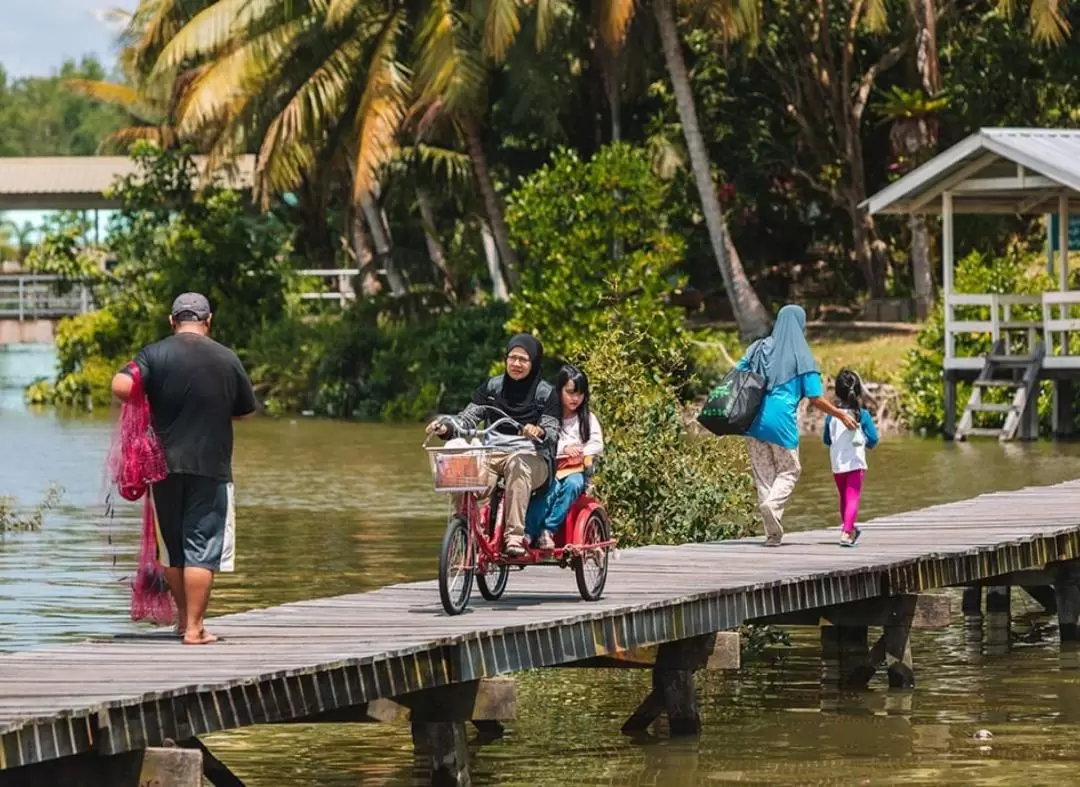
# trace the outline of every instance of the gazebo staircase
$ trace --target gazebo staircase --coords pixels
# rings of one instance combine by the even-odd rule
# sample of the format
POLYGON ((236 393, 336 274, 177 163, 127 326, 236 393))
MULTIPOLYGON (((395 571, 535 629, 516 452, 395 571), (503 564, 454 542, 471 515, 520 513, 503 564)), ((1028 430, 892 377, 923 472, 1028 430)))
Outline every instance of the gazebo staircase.
POLYGON ((972 392, 957 428, 955 439, 964 440, 970 437, 995 437, 1001 442, 1014 440, 1023 422, 1028 405, 1035 407, 1038 394, 1039 376, 1045 354, 1045 346, 1041 340, 1037 341, 1030 355, 1007 355, 1005 340, 999 339, 985 358, 983 367, 973 384, 972 392), (1004 415, 1004 421, 1000 427, 978 427, 974 426, 976 413, 992 413, 1004 415), (984 392, 994 388, 1012 391, 1012 400, 1007 403, 992 403, 983 401, 984 392))

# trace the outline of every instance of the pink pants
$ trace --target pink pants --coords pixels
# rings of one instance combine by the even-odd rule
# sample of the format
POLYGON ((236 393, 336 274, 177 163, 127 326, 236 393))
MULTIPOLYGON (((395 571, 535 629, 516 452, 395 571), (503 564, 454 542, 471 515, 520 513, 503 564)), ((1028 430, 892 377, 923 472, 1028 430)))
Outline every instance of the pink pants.
POLYGON ((840 512, 843 525, 843 532, 851 533, 854 529, 858 514, 860 498, 865 474, 865 470, 860 469, 841 473, 835 473, 834 478, 839 494, 840 512))

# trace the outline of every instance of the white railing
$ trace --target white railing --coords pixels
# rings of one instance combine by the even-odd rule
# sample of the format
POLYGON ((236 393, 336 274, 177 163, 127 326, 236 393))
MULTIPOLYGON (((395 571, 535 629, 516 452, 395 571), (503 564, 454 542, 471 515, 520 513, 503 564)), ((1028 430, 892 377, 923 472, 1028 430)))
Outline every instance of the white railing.
POLYGON ((302 293, 300 297, 306 300, 333 300, 338 302, 340 306, 344 307, 355 299, 356 295, 353 285, 353 279, 360 273, 359 269, 303 269, 296 272, 299 277, 318 277, 328 281, 333 289, 327 291, 302 293))
POLYGON ((1043 332, 1043 320, 1019 317, 1014 314, 1014 307, 1038 307, 1044 302, 1042 295, 968 294, 951 294, 946 298, 945 313, 945 363, 947 368, 981 368, 982 356, 958 356, 956 352, 956 336, 962 334, 989 334, 992 346, 1004 338, 1004 354, 1013 354, 1018 334, 1023 340, 1020 345, 1021 354, 1028 355, 1034 351, 1039 334, 1043 332), (969 309, 979 307, 989 310, 989 319, 958 319, 956 311, 958 307, 969 309))
POLYGON ((1044 338, 1047 355, 1080 365, 1080 356, 1071 354, 1069 348, 1069 337, 1072 332, 1080 331, 1080 319, 1072 318, 1073 308, 1080 307, 1080 292, 1050 292, 1042 295, 1044 338))
POLYGON ((1069 340, 1071 333, 1080 333, 1080 292, 1049 292, 1035 295, 973 294, 952 294, 947 297, 945 309, 945 369, 972 370, 982 368, 983 357, 957 353, 956 337, 960 335, 981 334, 989 336, 992 345, 1004 339, 1002 353, 1028 355, 1034 352, 1037 342, 1041 337, 1045 350, 1044 367, 1080 370, 1080 354, 1070 353, 1069 340), (987 309, 989 319, 959 319, 957 310, 987 309), (1016 316, 1016 307, 1039 308, 1041 313, 1037 319, 1016 316))
POLYGON ((33 319, 54 319, 88 312, 92 306, 90 288, 86 283, 74 282, 70 291, 62 295, 56 292, 55 285, 62 277, 51 275, 17 274, 13 275, 0 275, 0 318, 22 321, 33 319))
MULTIPOLYGON (((21 321, 36 319, 55 319, 85 313, 93 308, 90 286, 83 282, 73 282, 71 290, 62 295, 57 293, 55 285, 63 277, 52 275, 26 274, 0 274, 0 319, 14 319, 21 321)), ((359 274, 359 269, 305 269, 296 271, 297 276, 327 280, 331 289, 324 291, 303 293, 300 297, 306 300, 335 301, 343 307, 355 300, 356 296, 352 280, 359 274)))

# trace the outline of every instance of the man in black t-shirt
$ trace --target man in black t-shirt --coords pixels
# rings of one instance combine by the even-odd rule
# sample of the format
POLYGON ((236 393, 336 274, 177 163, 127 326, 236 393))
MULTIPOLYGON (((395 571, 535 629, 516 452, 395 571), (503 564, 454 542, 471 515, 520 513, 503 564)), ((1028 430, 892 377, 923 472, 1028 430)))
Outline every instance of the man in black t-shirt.
MULTIPOLYGON (((165 480, 152 486, 151 495, 158 531, 158 552, 178 609, 180 630, 185 644, 208 644, 217 640, 203 628, 214 572, 234 570, 234 510, 232 476, 233 420, 253 414, 257 405, 249 379, 236 354, 209 337, 212 314, 208 300, 199 293, 185 293, 174 300, 170 321, 174 335, 142 349, 135 358, 150 407, 154 429, 162 441, 169 473, 165 480)), ((129 399, 134 379, 124 369, 113 378, 112 391, 121 400, 129 399)))

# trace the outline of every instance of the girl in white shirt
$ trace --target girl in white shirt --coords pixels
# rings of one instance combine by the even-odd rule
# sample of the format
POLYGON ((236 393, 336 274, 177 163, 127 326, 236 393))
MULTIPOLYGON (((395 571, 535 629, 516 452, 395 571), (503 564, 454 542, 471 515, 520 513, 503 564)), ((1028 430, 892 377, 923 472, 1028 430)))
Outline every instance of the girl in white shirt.
POLYGON ((835 393, 838 406, 849 411, 858 422, 856 429, 850 429, 837 419, 827 416, 823 432, 824 443, 829 447, 832 468, 839 496, 842 525, 841 546, 854 547, 861 533, 856 523, 865 474, 868 467, 866 451, 878 445, 879 438, 874 422, 868 410, 862 407, 863 387, 861 379, 856 372, 844 368, 837 376, 835 382, 835 393))
POLYGON ((560 397, 561 421, 557 452, 557 465, 555 477, 551 482, 545 498, 546 515, 538 533, 530 533, 535 539, 536 549, 550 550, 555 548, 554 535, 562 526, 571 508, 586 486, 586 471, 591 465, 592 459, 603 453, 603 437, 600 424, 589 408, 590 399, 588 379, 585 373, 573 365, 566 364, 560 369, 555 380, 555 387, 560 397))

